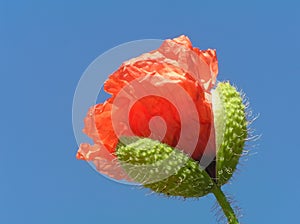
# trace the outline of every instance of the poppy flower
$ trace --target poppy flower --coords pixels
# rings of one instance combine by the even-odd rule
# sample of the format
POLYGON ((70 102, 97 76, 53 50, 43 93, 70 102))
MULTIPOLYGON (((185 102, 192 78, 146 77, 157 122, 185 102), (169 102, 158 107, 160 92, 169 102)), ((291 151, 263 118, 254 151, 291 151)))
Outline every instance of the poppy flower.
POLYGON ((236 168, 243 150, 248 133, 247 128, 248 124, 241 94, 228 82, 219 82, 216 86, 216 79, 218 71, 218 64, 215 50, 203 50, 193 47, 187 36, 181 36, 177 38, 165 40, 158 49, 144 54, 123 63, 105 82, 104 90, 112 96, 103 103, 95 105, 90 108, 84 121, 85 125, 83 130, 94 142, 94 146, 86 143, 81 144, 76 156, 79 159, 93 162, 98 171, 112 178, 137 182, 154 191, 168 196, 193 197, 200 197, 212 192, 215 195, 227 218, 229 223, 238 223, 235 214, 220 187, 228 182, 236 168), (209 162, 203 166, 203 159, 209 162))
POLYGON ((164 41, 158 49, 135 58, 123 63, 117 71, 110 75, 104 86, 104 90, 112 96, 102 104, 98 104, 90 108, 84 121, 85 125, 82 131, 94 140, 94 146, 86 143, 81 144, 76 158, 94 162, 98 171, 116 179, 129 179, 124 171, 117 163, 115 152, 120 136, 129 136, 148 137, 154 140, 158 140, 170 146, 175 147, 190 155, 195 160, 200 160, 204 154, 215 154, 215 149, 213 141, 209 141, 211 136, 213 125, 213 119, 211 99, 211 89, 215 85, 218 69, 216 51, 211 49, 203 51, 193 47, 188 37, 182 36, 164 41))

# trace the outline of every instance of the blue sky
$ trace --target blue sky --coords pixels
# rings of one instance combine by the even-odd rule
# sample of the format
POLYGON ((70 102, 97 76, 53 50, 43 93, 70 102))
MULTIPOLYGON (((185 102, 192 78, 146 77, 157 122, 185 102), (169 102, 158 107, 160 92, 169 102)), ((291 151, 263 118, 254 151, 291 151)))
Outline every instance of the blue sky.
POLYGON ((147 38, 163 39, 175 37, 181 34, 188 35, 195 46, 202 48, 216 48, 219 60, 219 80, 230 80, 246 92, 255 113, 261 113, 259 118, 253 126, 262 137, 242 164, 231 185, 224 187, 225 191, 232 195, 237 205, 243 209, 243 223, 296 223, 299 215, 300 186, 298 161, 300 157, 299 144, 299 98, 300 65, 299 61, 300 43, 300 4, 295 1, 153 1, 106 1, 63 1, 0 1, 0 85, 1 115, 0 180, 0 223, 7 224, 34 223, 70 223, 74 224, 89 223, 215 223, 215 212, 210 211, 216 200, 211 195, 197 200, 176 200, 148 194, 149 190, 139 189, 111 181, 97 173, 86 163, 75 159, 77 146, 72 127, 72 101, 76 86, 86 67, 99 55, 115 46, 128 41, 147 38))

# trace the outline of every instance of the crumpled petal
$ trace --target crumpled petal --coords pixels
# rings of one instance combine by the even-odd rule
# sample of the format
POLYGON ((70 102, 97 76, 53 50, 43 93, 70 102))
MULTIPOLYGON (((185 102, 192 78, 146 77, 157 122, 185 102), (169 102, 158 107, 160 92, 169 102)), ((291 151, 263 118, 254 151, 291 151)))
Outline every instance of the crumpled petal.
POLYGON ((95 144, 99 144, 99 145, 103 144, 106 148, 111 153, 115 151, 116 143, 118 141, 117 137, 114 133, 112 125, 111 117, 112 99, 109 99, 102 104, 98 104, 90 108, 84 120, 84 127, 83 132, 93 140, 95 144))
MULTIPOLYGON (((159 63, 166 63, 171 64, 180 68, 192 76, 199 81, 203 89, 209 94, 211 89, 215 84, 218 71, 218 65, 216 53, 216 50, 209 49, 207 50, 201 50, 195 47, 192 47, 192 43, 187 36, 183 35, 177 38, 165 40, 161 46, 156 50, 143 54, 140 56, 129 60, 123 63, 122 67, 126 69, 126 66, 134 63, 138 61, 150 60, 154 60, 159 63)), ((108 80, 105 86, 105 90, 109 93, 114 94, 120 87, 116 86, 108 80)))
POLYGON ((131 181, 131 180, 121 166, 115 156, 106 150, 103 146, 98 144, 92 145, 86 143, 82 143, 84 144, 81 144, 76 156, 79 159, 81 159, 93 162, 96 168, 99 172, 108 176, 111 178, 118 180, 124 180, 131 181))

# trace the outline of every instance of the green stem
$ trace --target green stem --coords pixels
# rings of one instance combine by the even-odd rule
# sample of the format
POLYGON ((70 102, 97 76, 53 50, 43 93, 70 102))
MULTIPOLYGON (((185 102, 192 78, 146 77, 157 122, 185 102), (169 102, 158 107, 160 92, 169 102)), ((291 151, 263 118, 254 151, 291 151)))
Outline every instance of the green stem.
POLYGON ((224 213, 228 220, 228 223, 231 224, 239 224, 238 220, 232 208, 225 195, 219 186, 215 185, 214 189, 212 191, 216 198, 224 213))

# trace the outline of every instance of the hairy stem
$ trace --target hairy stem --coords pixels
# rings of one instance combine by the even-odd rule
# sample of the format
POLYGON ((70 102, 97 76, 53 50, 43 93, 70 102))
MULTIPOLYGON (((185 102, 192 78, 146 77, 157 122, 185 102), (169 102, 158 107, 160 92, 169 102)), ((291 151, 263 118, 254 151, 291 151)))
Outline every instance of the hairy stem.
POLYGON ((213 190, 212 192, 215 196, 224 213, 227 218, 229 224, 239 224, 238 220, 232 208, 225 195, 219 186, 215 185, 213 190))

